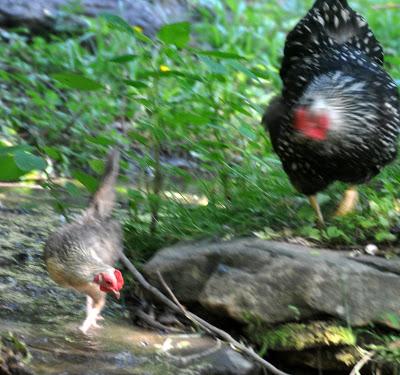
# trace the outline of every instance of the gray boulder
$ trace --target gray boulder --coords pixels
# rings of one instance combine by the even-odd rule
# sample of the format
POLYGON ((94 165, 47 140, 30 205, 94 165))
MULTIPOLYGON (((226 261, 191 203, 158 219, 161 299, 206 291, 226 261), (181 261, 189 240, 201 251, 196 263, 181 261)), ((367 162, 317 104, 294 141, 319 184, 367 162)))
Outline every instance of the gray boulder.
POLYGON ((387 260, 382 258, 367 256, 352 257, 349 252, 345 252, 311 248, 291 244, 255 239, 240 239, 227 242, 178 245, 161 250, 145 265, 145 272, 152 282, 159 284, 157 270, 161 273, 180 301, 185 304, 199 304, 212 313, 229 317, 245 324, 250 319, 255 318, 262 323, 275 324, 301 319, 309 319, 325 316, 338 318, 354 326, 362 326, 371 323, 391 324, 390 314, 398 315, 400 311, 400 259, 387 260))
MULTIPOLYGON (((185 0, 81 0, 80 6, 82 13, 88 16, 95 17, 102 13, 110 13, 120 15, 132 25, 136 25, 142 27, 147 34, 152 35, 165 23, 169 23, 176 22, 188 19, 188 10, 185 0)), ((83 20, 77 16, 72 15, 69 10, 76 8, 76 2, 69 0, 0 0, 0 27, 21 26, 27 27, 35 32, 44 30, 57 31, 74 30, 83 26, 83 20)))

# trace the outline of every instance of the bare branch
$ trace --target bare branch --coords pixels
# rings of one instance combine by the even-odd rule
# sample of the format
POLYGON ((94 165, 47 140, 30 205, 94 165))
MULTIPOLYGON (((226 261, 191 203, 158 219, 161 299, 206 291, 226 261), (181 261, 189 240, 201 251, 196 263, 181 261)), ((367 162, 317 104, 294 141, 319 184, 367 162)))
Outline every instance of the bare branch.
POLYGON ((156 329, 158 329, 168 333, 183 333, 184 331, 180 329, 172 327, 168 327, 161 323, 157 321, 152 317, 148 314, 141 310, 137 310, 139 311, 135 311, 135 315, 143 321, 148 325, 156 329))
POLYGON ((373 357, 376 353, 375 351, 368 351, 363 356, 360 361, 358 361, 351 371, 350 375, 360 375, 360 371, 373 357))
POLYGON ((162 277, 160 273, 158 273, 161 283, 170 295, 172 300, 168 298, 156 288, 150 284, 123 253, 121 253, 120 258, 123 263, 132 274, 136 280, 145 290, 149 292, 172 310, 183 315, 205 331, 227 342, 238 350, 244 353, 268 370, 272 375, 290 375, 278 369, 258 355, 253 349, 248 347, 236 340, 228 333, 216 327, 194 314, 188 311, 178 300, 162 277))

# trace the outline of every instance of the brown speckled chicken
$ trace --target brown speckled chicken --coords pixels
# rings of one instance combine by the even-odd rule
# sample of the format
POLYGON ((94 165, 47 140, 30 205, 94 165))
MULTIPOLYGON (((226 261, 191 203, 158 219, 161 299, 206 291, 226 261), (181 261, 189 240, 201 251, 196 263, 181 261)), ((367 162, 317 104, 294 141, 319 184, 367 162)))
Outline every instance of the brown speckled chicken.
POLYGON ((62 227, 48 238, 44 251, 44 259, 49 273, 52 279, 61 286, 72 288, 87 295, 87 313, 85 322, 79 327, 85 334, 90 327, 98 327, 96 320, 101 319, 100 313, 105 304, 107 292, 111 292, 118 298, 124 282, 120 271, 114 268, 114 264, 119 258, 122 251, 122 231, 119 223, 111 218, 115 197, 115 190, 114 186, 118 175, 119 165, 119 154, 118 150, 113 150, 109 155, 102 181, 99 188, 93 197, 89 206, 77 220, 62 227))

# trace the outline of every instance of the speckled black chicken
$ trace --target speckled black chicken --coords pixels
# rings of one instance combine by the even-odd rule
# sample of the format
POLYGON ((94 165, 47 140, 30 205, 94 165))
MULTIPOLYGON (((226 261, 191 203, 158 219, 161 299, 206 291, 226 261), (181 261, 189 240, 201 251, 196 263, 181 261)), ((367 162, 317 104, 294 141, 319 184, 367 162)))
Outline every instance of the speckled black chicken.
POLYGON ((336 180, 350 184, 336 214, 343 215, 353 210, 358 198, 356 185, 366 182, 379 173, 382 168, 395 159, 397 152, 396 142, 400 126, 400 103, 396 84, 383 68, 383 51, 364 18, 351 9, 346 0, 317 0, 306 15, 287 36, 280 73, 283 84, 282 94, 271 102, 263 118, 263 123, 269 131, 273 147, 292 183, 298 191, 308 196, 317 216, 319 224, 323 225, 323 218, 315 195, 336 180))
POLYGON ((124 282, 121 272, 113 267, 122 252, 122 232, 119 223, 111 218, 115 197, 115 190, 114 186, 118 175, 119 155, 118 150, 113 150, 109 155, 106 165, 105 172, 99 188, 94 195, 88 208, 77 220, 62 227, 48 238, 44 252, 44 259, 49 273, 52 279, 61 286, 72 288, 87 295, 87 313, 86 318, 80 328, 85 334, 92 327, 98 327, 97 320, 101 318, 100 313, 105 304, 107 292, 112 293, 118 298, 124 282))

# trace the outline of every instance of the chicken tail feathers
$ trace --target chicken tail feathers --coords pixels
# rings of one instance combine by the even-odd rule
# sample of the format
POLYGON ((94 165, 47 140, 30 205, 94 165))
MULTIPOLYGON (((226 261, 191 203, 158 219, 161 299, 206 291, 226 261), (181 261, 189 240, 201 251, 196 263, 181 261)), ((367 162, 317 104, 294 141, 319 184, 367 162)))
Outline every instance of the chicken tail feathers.
POLYGON ((105 219, 110 216, 114 207, 116 198, 115 187, 116 182, 119 172, 119 164, 120 154, 119 150, 115 148, 110 151, 106 163, 104 172, 98 189, 92 198, 89 206, 86 212, 87 216, 99 219, 105 219))
POLYGON ((346 0, 316 0, 313 6, 306 15, 295 27, 288 35, 285 44, 284 56, 280 73, 284 83, 288 73, 293 67, 305 60, 318 56, 329 55, 331 50, 340 48, 349 50, 354 54, 361 54, 367 57, 375 63, 382 66, 384 58, 383 54, 383 50, 380 44, 369 27, 367 21, 350 7, 346 0))

